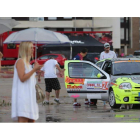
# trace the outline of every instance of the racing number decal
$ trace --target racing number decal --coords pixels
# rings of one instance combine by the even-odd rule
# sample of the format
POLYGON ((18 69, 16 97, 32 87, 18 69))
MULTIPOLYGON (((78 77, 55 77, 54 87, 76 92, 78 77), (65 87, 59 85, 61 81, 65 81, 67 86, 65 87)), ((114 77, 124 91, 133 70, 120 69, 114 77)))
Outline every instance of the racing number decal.
POLYGON ((108 90, 108 82, 103 81, 102 84, 102 89, 104 90, 108 90))

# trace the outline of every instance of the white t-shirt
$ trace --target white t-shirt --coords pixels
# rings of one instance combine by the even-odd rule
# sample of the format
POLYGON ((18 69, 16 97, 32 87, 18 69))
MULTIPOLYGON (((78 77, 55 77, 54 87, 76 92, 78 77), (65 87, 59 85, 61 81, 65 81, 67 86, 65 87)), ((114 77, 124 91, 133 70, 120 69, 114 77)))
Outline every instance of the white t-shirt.
POLYGON ((44 78, 57 78, 56 71, 56 64, 58 64, 56 60, 52 59, 49 60, 45 62, 43 68, 42 66, 41 70, 44 71, 44 78))
POLYGON ((113 51, 109 51, 109 53, 105 53, 105 52, 106 51, 102 52, 100 56, 100 60, 104 59, 113 58, 117 58, 116 53, 113 51))

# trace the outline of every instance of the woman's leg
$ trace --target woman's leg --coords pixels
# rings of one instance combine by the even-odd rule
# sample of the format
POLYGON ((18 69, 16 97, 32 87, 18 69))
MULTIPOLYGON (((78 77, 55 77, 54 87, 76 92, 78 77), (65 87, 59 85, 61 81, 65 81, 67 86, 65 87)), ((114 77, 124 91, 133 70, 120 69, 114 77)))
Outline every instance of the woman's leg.
POLYGON ((35 120, 29 119, 28 118, 28 122, 33 123, 35 122, 35 120))
POLYGON ((28 118, 22 117, 18 117, 18 122, 22 123, 25 122, 34 122, 36 121, 28 118))
POLYGON ((18 117, 18 121, 19 123, 23 123, 28 122, 29 119, 24 117, 18 117))

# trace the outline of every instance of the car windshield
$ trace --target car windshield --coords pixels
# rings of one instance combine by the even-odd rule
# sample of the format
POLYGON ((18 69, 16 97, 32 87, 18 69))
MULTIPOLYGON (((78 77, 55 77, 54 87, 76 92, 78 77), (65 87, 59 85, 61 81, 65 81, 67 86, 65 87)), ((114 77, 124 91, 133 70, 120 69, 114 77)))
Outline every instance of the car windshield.
POLYGON ((125 61, 127 62, 117 62, 113 63, 113 75, 126 75, 135 74, 138 75, 136 74, 140 75, 140 61, 138 62, 131 62, 125 61))

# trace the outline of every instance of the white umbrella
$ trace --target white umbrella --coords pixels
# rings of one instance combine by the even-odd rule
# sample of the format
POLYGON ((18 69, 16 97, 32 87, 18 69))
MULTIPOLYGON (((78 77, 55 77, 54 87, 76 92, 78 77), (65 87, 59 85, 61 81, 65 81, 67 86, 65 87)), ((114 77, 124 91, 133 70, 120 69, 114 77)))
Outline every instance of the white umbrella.
MULTIPOLYGON (((70 45, 70 41, 67 36, 60 33, 55 32, 43 29, 37 28, 29 28, 31 29, 27 29, 13 33, 9 36, 8 36, 4 42, 6 44, 14 43, 18 43, 26 41, 32 41, 33 43, 40 44, 62 44, 69 43, 70 45)), ((71 50, 72 52, 72 48, 71 46, 71 50)), ((72 57, 72 53, 71 56, 69 57, 72 57)), ((36 59, 36 56, 35 57, 36 59)))
POLYGON ((0 34, 5 33, 3 32, 9 31, 15 26, 19 24, 20 24, 20 23, 13 19, 0 19, 0 34))

